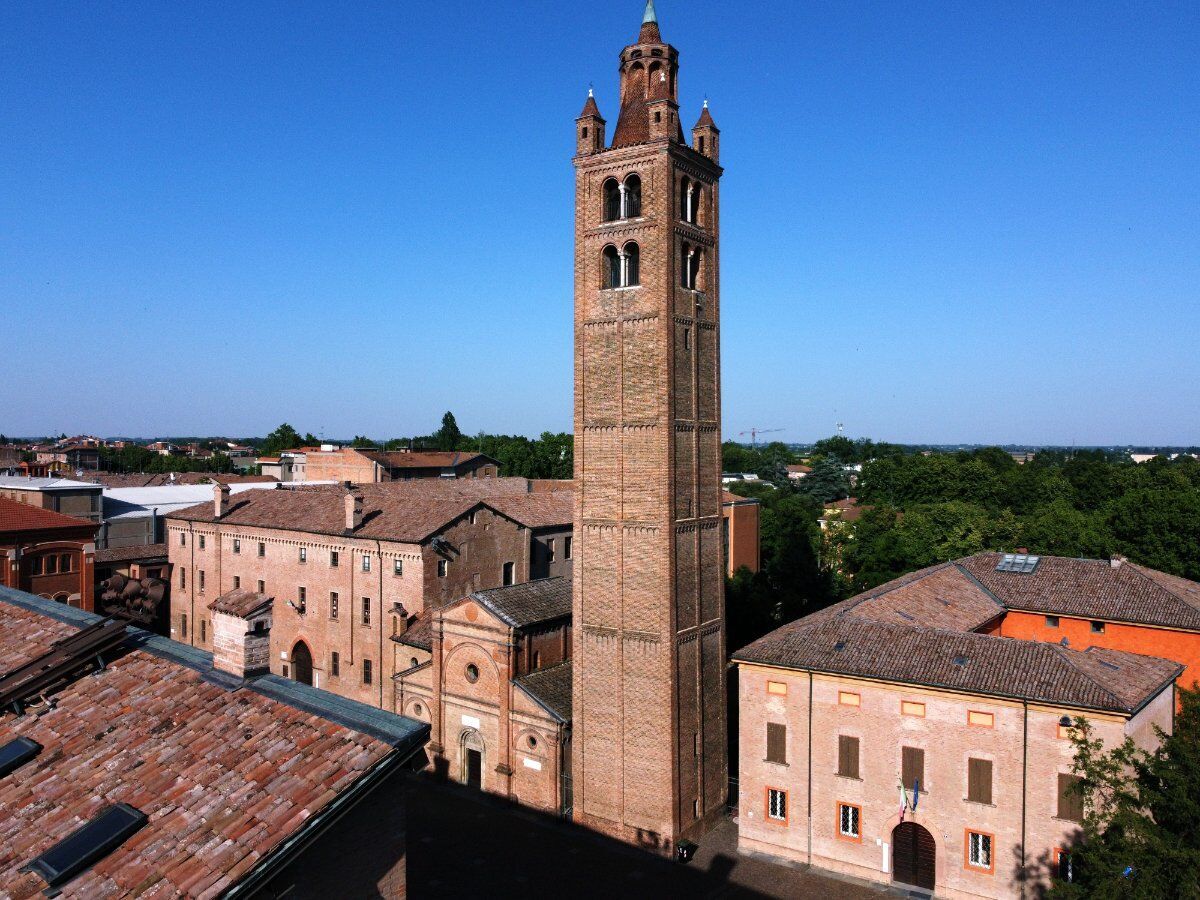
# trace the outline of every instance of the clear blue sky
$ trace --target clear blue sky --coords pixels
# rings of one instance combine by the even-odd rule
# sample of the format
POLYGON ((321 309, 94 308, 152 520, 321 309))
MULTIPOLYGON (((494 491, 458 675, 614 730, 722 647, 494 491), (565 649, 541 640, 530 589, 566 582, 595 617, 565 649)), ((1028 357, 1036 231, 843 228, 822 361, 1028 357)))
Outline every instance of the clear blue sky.
MULTIPOLYGON (((642 1, 463 3, 6 3, 0 10, 0 293, 5 313, 0 432, 262 435, 281 421, 328 436, 425 434, 452 408, 464 430, 527 433, 571 428, 573 124, 592 80, 603 113, 616 125, 616 54, 636 36, 642 1)), ((726 436, 757 425, 789 441, 823 437, 842 420, 849 435, 912 442, 1200 443, 1200 7, 1197 3, 759 3, 658 0, 663 36, 681 50, 681 102, 689 125, 706 93, 723 134, 723 395, 726 436)))

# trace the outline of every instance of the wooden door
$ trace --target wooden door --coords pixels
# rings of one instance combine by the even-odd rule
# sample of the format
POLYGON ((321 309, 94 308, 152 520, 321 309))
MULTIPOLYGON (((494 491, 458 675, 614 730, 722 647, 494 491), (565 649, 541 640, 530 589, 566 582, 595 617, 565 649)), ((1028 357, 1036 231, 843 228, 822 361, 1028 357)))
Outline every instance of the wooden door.
POLYGON ((293 649, 292 654, 293 678, 298 682, 309 685, 313 684, 313 663, 311 653, 306 644, 302 642, 298 642, 293 649))
POLYGON ((481 785, 482 761, 482 755, 480 751, 472 749, 467 749, 467 785, 479 789, 481 785))
POLYGON ((905 822, 898 825, 892 833, 893 853, 893 877, 895 881, 923 888, 932 891, 935 886, 936 862, 936 848, 932 835, 924 828, 915 822, 905 822))

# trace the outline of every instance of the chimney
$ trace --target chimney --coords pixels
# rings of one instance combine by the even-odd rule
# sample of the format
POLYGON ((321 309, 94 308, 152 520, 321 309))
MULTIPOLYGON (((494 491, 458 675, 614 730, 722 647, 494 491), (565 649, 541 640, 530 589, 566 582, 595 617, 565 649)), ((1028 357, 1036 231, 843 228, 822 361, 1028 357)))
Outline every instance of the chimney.
POLYGON ((1113 569, 1119 569, 1123 563, 1127 561, 1127 558, 1119 554, 1114 554, 1110 556, 1110 567, 1113 569))
POLYGON ((344 498, 345 502, 345 527, 347 531, 353 531, 361 526, 363 517, 363 496, 359 493, 347 493, 344 498))
POLYGON ((213 669, 244 679, 269 672, 270 658, 270 633, 272 622, 273 600, 245 590, 230 593, 240 595, 227 604, 217 601, 209 607, 212 611, 213 669))
POLYGON ((214 497, 214 517, 218 519, 227 514, 229 510, 229 505, 230 489, 228 485, 219 482, 215 482, 213 491, 214 497))

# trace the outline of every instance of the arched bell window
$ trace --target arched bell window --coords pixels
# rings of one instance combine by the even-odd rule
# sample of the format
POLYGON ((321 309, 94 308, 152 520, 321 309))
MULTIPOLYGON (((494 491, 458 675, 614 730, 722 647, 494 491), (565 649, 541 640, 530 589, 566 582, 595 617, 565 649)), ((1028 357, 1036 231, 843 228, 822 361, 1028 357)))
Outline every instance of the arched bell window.
POLYGON ((692 181, 685 175, 680 182, 680 187, 679 198, 680 204, 679 215, 681 220, 687 222, 691 222, 692 181))
POLYGON ((622 216, 622 190, 616 178, 610 178, 603 183, 604 222, 619 220, 622 216))
POLYGON ((698 279, 701 263, 701 249, 685 242, 681 246, 680 269, 680 282, 682 287, 693 290, 698 289, 698 279))
POLYGON ((623 247, 624 276, 622 280, 622 286, 629 287, 640 285, 640 250, 637 242, 629 242, 623 247))
POLYGON ((616 247, 611 244, 604 248, 602 256, 602 287, 606 290, 621 287, 622 264, 620 254, 616 247))
POLYGON ((636 218, 641 216, 641 180, 637 174, 630 174, 624 181, 624 208, 622 218, 636 218))

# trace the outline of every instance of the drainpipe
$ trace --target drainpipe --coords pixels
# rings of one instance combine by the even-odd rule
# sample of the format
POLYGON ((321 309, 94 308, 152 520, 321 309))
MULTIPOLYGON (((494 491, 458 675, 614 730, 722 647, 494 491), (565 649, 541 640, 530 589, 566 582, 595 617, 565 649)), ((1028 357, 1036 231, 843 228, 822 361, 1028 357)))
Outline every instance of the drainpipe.
POLYGON ((813 825, 812 810, 812 739, 813 725, 812 721, 813 709, 813 674, 810 670, 809 675, 808 718, 808 733, 807 737, 808 745, 807 776, 807 819, 808 823, 807 836, 807 862, 811 866, 812 860, 813 825))
MULTIPOLYGON (((379 708, 384 710, 384 687, 385 673, 383 644, 385 627, 384 617, 383 582, 383 562, 381 542, 376 539, 379 575, 379 597, 380 609, 378 630, 379 634, 379 708)), ((392 707, 394 711, 394 692, 392 707)))
POLYGON ((1021 847, 1020 856, 1021 880, 1021 896, 1025 897, 1026 889, 1026 822, 1027 788, 1028 738, 1028 701, 1023 699, 1023 754, 1022 777, 1021 847))

